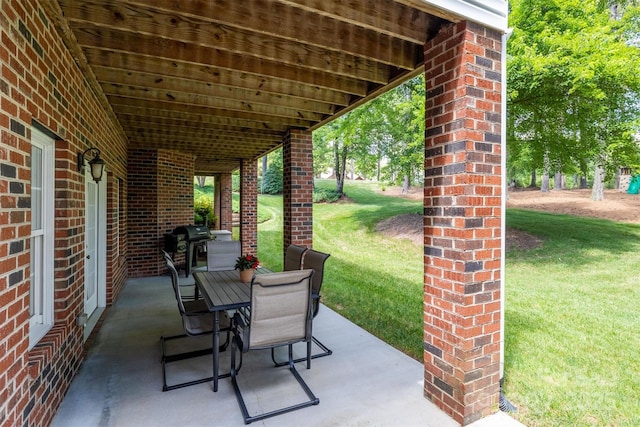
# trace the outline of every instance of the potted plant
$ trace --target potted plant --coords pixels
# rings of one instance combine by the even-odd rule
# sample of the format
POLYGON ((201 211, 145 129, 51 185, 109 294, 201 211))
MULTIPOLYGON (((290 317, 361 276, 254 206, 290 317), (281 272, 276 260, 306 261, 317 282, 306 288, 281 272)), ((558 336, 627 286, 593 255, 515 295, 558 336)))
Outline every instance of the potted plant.
POLYGON ((255 272, 255 270, 259 265, 259 261, 257 256, 247 254, 241 256, 237 258, 235 265, 235 269, 239 270, 241 282, 247 283, 250 282, 255 272))

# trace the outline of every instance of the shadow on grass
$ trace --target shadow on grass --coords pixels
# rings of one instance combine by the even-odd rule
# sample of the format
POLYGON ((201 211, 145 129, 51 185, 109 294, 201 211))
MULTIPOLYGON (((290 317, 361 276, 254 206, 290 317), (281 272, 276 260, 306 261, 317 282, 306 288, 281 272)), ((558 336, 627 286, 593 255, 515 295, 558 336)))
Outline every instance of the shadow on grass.
POLYGON ((598 260, 603 252, 620 256, 640 250, 640 226, 633 224, 618 223, 613 221, 516 209, 507 209, 506 226, 522 230, 541 238, 544 242, 542 248, 529 251, 515 251, 507 254, 507 258, 523 262, 540 263, 541 261, 566 265, 583 265, 598 260))
POLYGON ((377 193, 365 186, 350 185, 345 190, 346 195, 355 203, 353 209, 349 209, 349 206, 343 207, 346 210, 351 210, 349 218, 353 222, 360 225, 368 230, 372 230, 378 222, 397 215, 404 214, 423 213, 422 200, 415 200, 377 193))

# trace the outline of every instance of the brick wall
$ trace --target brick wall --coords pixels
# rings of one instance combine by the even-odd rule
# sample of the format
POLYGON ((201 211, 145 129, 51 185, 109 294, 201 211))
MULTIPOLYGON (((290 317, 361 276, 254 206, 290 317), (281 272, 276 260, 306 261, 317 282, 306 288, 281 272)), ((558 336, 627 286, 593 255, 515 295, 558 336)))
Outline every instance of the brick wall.
POLYGON ((232 181, 232 173, 227 173, 225 174, 220 174, 216 180, 216 186, 220 187, 215 189, 216 194, 220 193, 219 204, 216 208, 219 219, 219 229, 229 231, 233 231, 232 192, 233 192, 232 181))
MULTIPOLYGON (((77 153, 91 147, 99 148, 107 165, 107 206, 115 207, 114 186, 126 182, 126 139, 87 82, 59 35, 56 20, 50 19, 44 7, 35 0, 3 0, 0 7, 0 189, 0 426, 30 425, 48 425, 82 360, 83 329, 75 324, 76 317, 83 312, 84 272, 84 178, 76 169, 77 153), (33 348, 29 351, 29 279, 31 216, 30 160, 31 146, 31 129, 35 121, 56 136, 55 153, 55 173, 54 326, 33 348)), ((114 299, 126 278, 126 251, 116 251, 108 244, 107 259, 111 264, 107 271, 107 291, 110 300, 114 299)), ((121 248, 127 248, 126 235, 121 234, 123 225, 113 226, 107 228, 107 243, 119 241, 121 248)), ((126 197, 126 185, 122 185, 118 200, 126 197)), ((112 207, 108 219, 113 222, 116 218, 112 207)))
POLYGON ((284 251, 290 244, 294 244, 311 247, 313 234, 313 155, 312 132, 292 130, 285 137, 283 144, 283 235, 284 251))
POLYGON ((425 395, 464 426, 493 412, 497 406, 499 397, 500 332, 501 182, 501 38, 499 34, 468 22, 460 22, 447 28, 425 46, 426 108, 425 177, 424 201, 425 221, 424 349, 425 369, 425 395))
POLYGON ((164 245, 164 234, 172 232, 175 227, 192 224, 194 219, 193 198, 194 156, 182 152, 167 150, 130 150, 129 154, 128 193, 128 207, 129 277, 158 276, 166 270, 160 251, 164 245))
POLYGON ((127 227, 128 223, 127 218, 127 195, 128 187, 125 179, 119 178, 109 180, 107 192, 114 196, 108 198, 107 207, 107 247, 113 249, 108 252, 106 270, 107 268, 107 276, 112 278, 112 286, 108 286, 106 298, 107 305, 111 305, 115 300, 126 280, 128 276, 127 265, 128 260, 127 227))
POLYGON ((258 165, 256 159, 245 159, 241 161, 240 174, 240 240, 242 243, 242 253, 257 255, 257 209, 258 181, 257 177, 258 165))

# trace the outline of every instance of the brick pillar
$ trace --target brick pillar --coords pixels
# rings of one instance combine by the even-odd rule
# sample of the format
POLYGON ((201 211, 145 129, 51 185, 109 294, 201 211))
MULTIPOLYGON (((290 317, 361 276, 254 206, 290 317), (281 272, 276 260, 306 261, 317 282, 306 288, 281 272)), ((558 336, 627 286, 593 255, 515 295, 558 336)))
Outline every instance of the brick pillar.
POLYGON ((313 178, 312 133, 307 131, 291 130, 285 136, 283 143, 283 241, 285 251, 289 244, 295 244, 312 247, 313 219, 313 178))
POLYGON ((426 118, 424 205, 425 224, 424 263, 424 333, 425 395, 464 426, 494 412, 499 402, 501 269, 501 137, 501 35, 471 22, 460 22, 446 28, 425 46, 426 118))
POLYGON ((257 207, 258 185, 257 173, 258 171, 256 159, 244 159, 241 161, 240 174, 240 240, 242 243, 242 253, 257 255, 257 207))
POLYGON ((215 202, 217 207, 216 209, 218 217, 219 229, 222 230, 232 231, 233 223, 232 200, 232 177, 231 173, 224 173, 216 177, 215 185, 216 198, 218 195, 219 191, 219 201, 217 197, 215 202))

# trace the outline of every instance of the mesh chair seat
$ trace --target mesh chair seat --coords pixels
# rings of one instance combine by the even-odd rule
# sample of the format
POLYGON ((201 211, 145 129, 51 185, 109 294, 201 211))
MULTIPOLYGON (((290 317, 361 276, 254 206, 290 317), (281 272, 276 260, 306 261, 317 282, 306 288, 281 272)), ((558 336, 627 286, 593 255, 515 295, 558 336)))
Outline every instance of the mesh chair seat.
POLYGON ((205 301, 201 299, 197 300, 189 301, 183 301, 184 309, 185 307, 185 312, 190 313, 205 313, 210 314, 208 307, 205 301))

